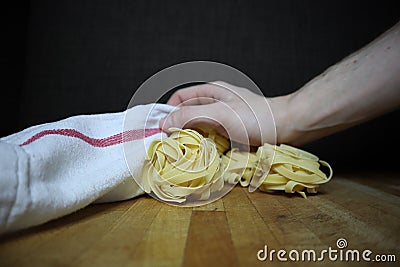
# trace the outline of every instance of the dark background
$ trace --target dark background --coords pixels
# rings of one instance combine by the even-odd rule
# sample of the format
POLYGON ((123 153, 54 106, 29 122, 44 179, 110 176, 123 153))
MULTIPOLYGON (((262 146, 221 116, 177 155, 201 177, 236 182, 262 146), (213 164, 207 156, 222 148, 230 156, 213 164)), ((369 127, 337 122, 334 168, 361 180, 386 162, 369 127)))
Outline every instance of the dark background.
MULTIPOLYGON (((248 75, 262 90, 266 96, 275 96, 292 92, 336 62, 365 45, 400 20, 398 1, 181 1, 78 1, 23 1, 2 6, 2 47, 1 72, 2 82, 0 110, 1 127, 0 136, 7 135, 33 125, 56 120, 79 114, 111 112, 124 110, 136 88, 150 76, 166 67, 182 62, 196 60, 211 60, 231 65, 248 75)), ((346 131, 309 144, 305 147, 333 164, 333 168, 397 168, 398 155, 390 157, 386 154, 395 152, 398 146, 400 112, 397 111, 346 131)))

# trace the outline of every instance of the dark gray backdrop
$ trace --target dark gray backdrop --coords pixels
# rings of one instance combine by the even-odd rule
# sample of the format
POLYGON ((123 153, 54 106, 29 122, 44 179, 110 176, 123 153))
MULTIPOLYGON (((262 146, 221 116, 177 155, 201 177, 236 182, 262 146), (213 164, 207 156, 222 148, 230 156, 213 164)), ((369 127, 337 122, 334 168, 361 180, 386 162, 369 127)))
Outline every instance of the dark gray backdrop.
MULTIPOLYGON (((400 18, 396 1, 178 1, 85 1, 28 1, 11 4, 3 8, 2 25, 2 93, 0 111, 1 125, 0 136, 6 135, 36 124, 57 120, 76 114, 112 112, 124 110, 136 88, 146 79, 157 71, 177 63, 195 60, 208 60, 221 62, 239 69, 255 81, 266 96, 275 96, 292 92, 328 67, 369 42, 397 22, 400 18)), ((383 153, 391 152, 390 145, 399 148, 397 143, 399 115, 398 111, 365 124, 305 146, 339 168, 353 168, 353 162, 359 168, 374 167, 376 162, 383 163, 383 153)), ((390 160, 389 168, 397 168, 398 155, 390 160)))

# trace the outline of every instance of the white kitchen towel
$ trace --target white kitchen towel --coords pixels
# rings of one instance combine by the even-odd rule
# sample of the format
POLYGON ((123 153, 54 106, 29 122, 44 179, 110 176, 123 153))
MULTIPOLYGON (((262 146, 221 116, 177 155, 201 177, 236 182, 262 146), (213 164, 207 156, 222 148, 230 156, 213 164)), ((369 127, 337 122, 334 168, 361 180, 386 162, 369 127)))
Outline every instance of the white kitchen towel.
POLYGON ((132 177, 125 160, 124 146, 132 149, 125 149, 133 163, 129 162, 130 169, 133 175, 140 175, 145 158, 146 147, 153 140, 165 135, 159 128, 159 121, 174 109, 170 106, 159 104, 149 104, 136 106, 124 112, 107 114, 74 116, 60 121, 31 127, 20 132, 0 139, 0 234, 21 229, 40 224, 76 211, 94 202, 108 202, 128 199, 144 193, 132 177), (127 114, 127 122, 124 127, 124 120, 127 114))

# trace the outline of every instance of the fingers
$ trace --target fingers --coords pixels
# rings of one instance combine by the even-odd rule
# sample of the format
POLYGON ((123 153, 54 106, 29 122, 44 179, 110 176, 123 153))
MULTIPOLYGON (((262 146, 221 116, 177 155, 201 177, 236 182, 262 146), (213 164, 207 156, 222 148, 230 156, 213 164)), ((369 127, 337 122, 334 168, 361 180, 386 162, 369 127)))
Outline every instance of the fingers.
POLYGON ((179 90, 174 93, 170 98, 167 103, 167 104, 175 106, 180 105, 188 106, 191 105, 204 105, 213 103, 217 100, 223 100, 229 97, 229 93, 227 87, 226 89, 227 84, 223 84, 219 82, 209 83, 190 87, 179 90))
MULTIPOLYGON (((249 142, 249 137, 245 126, 249 124, 251 128, 254 128, 253 116, 241 117, 245 114, 252 114, 245 99, 254 99, 254 96, 248 90, 221 82, 210 83, 186 88, 175 92, 166 104, 179 106, 178 110, 169 114, 168 116, 160 121, 160 128, 167 133, 169 128, 195 128, 200 125, 206 125, 210 126, 226 137, 234 141, 246 144, 249 142)), ((253 135, 257 135, 258 128, 255 130, 253 135)), ((259 138, 254 142, 259 142, 259 138)))
POLYGON ((172 127, 181 128, 189 128, 201 124, 206 124, 212 126, 216 126, 220 124, 218 124, 219 116, 217 111, 215 110, 219 108, 215 106, 218 104, 207 104, 209 105, 185 106, 181 107, 180 109, 176 111, 171 113, 166 117, 160 121, 160 128, 165 131, 172 127))

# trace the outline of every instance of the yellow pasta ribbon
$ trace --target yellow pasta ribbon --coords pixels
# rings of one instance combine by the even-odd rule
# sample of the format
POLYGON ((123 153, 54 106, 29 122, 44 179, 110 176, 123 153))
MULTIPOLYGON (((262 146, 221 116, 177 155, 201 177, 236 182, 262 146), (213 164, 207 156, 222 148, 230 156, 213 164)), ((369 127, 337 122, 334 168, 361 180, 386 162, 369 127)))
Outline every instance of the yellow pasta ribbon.
MULTIPOLYGON (((259 187, 260 191, 269 192, 277 190, 282 190, 288 193, 292 193, 297 192, 306 199, 306 193, 315 193, 318 186, 329 181, 332 177, 333 173, 332 169, 328 163, 319 159, 314 155, 303 150, 282 144, 278 146, 265 143, 263 146, 259 147, 255 155, 256 159, 250 160, 240 169, 239 167, 234 171, 239 172, 245 170, 241 178, 240 182, 242 186, 248 186, 252 178, 256 177, 263 181, 259 187), (321 165, 327 167, 329 171, 329 176, 320 170, 321 165)), ((244 162, 243 159, 245 153, 232 150, 230 154, 226 153, 229 158, 239 162, 244 162)), ((255 153, 246 153, 254 155, 255 153)))
POLYGON ((277 146, 266 143, 258 148, 256 153, 240 151, 234 148, 230 150, 230 141, 209 127, 202 127, 195 130, 173 128, 169 129, 171 133, 169 137, 153 141, 148 149, 146 163, 143 170, 143 186, 146 193, 152 192, 163 201, 182 203, 189 199, 200 200, 207 200, 212 192, 222 190, 224 183, 235 184, 239 182, 243 187, 248 186, 254 177, 263 181, 259 188, 261 191, 268 192, 278 190, 282 190, 288 193, 298 192, 306 199, 306 193, 316 193, 316 188, 321 184, 328 182, 332 176, 332 169, 328 163, 320 160, 314 155, 305 151, 284 144, 277 146), (320 170, 321 165, 329 168, 329 176, 320 170))
POLYGON ((209 138, 202 135, 195 130, 187 129, 183 130, 175 128, 170 128, 171 135, 167 138, 156 140, 152 142, 147 152, 147 162, 144 167, 143 174, 143 184, 145 192, 149 193, 153 191, 156 196, 165 201, 181 203, 186 201, 189 196, 197 200, 207 200, 212 192, 220 190, 224 186, 224 182, 220 167, 221 156, 223 152, 229 148, 229 142, 222 140, 222 136, 217 136, 210 131, 209 138))

